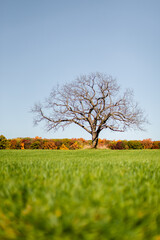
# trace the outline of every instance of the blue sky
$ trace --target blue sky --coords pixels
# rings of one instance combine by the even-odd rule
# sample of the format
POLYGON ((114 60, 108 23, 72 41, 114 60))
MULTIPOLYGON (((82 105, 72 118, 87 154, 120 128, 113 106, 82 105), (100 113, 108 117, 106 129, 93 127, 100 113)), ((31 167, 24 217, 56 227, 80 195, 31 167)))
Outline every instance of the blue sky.
POLYGON ((116 133, 105 129, 99 137, 109 139, 140 139, 151 138, 154 140, 160 140, 160 53, 160 0, 67 0, 0 0, 0 134, 4 134, 7 138, 24 137, 31 137, 40 136, 44 138, 62 138, 83 137, 90 140, 90 135, 82 129, 73 125, 63 131, 52 132, 46 132, 42 123, 37 127, 33 127, 33 115, 29 112, 35 102, 42 101, 48 96, 51 90, 57 83, 62 84, 73 80, 80 75, 98 71, 109 74, 116 78, 122 89, 129 88, 133 88, 135 99, 145 111, 151 124, 146 126, 146 132, 136 131, 128 131, 124 133, 116 133))

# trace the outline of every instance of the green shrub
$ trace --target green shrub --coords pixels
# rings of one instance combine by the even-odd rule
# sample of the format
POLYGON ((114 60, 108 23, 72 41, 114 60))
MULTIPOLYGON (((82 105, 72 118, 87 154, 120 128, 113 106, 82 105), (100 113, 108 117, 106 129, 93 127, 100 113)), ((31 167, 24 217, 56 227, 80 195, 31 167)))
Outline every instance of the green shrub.
POLYGON ((128 140, 128 145, 129 149, 142 149, 143 147, 141 141, 135 140, 130 140, 129 142, 128 140))
POLYGON ((41 146, 41 142, 37 140, 33 142, 30 147, 32 149, 41 149, 42 147, 41 146))

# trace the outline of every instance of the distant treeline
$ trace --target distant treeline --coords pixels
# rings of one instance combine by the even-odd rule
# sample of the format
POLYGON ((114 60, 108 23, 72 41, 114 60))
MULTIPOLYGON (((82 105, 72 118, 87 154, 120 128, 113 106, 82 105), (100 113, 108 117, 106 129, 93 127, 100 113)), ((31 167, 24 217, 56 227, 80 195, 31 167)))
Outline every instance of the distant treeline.
MULTIPOLYGON (((78 149, 91 148, 92 143, 91 140, 86 140, 82 138, 62 139, 42 139, 41 137, 29 138, 30 137, 22 138, 8 139, 4 136, 0 134, 0 149, 51 149, 70 150, 68 149, 74 150, 78 149)), ((152 141, 151 139, 137 140, 117 140, 119 141, 112 140, 114 141, 103 139, 99 139, 98 144, 98 148, 111 149, 115 150, 134 149, 160 149, 160 141, 152 141)))

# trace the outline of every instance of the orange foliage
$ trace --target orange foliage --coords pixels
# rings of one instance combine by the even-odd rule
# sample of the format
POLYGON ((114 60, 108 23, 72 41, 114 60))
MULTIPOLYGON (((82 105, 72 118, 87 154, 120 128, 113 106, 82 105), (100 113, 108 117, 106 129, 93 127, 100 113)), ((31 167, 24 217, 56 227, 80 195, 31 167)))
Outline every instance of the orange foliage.
POLYGON ((44 149, 57 149, 57 147, 54 142, 50 141, 46 142, 45 142, 43 146, 44 149))
POLYGON ((14 139, 13 138, 10 142, 10 149, 16 149, 17 147, 17 141, 14 139))
POLYGON ((36 140, 39 139, 43 139, 40 137, 36 136, 35 138, 36 140))
POLYGON ((60 148, 60 150, 69 150, 69 148, 67 148, 63 143, 60 148))
POLYGON ((22 151, 24 148, 24 143, 22 141, 21 146, 22 151))
POLYGON ((151 139, 149 138, 150 139, 145 139, 141 141, 142 144, 144 149, 151 149, 153 145, 153 143, 151 139))
POLYGON ((78 143, 77 141, 70 146, 70 149, 75 150, 81 148, 81 147, 78 143))

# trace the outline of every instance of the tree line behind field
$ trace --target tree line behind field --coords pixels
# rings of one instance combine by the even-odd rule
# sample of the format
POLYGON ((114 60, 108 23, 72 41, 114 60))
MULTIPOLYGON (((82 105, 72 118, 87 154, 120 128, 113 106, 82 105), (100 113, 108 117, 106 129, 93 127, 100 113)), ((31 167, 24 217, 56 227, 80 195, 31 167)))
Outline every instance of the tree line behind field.
MULTIPOLYGON (((90 140, 86 140, 82 138, 62 139, 42 139, 41 137, 29 138, 30 137, 25 138, 21 138, 7 139, 5 136, 1 135, 0 138, 0 149, 22 149, 20 150, 27 149, 48 149, 55 150, 53 149, 66 150, 72 150, 90 148, 92 147, 92 141, 90 140)), ((160 149, 160 141, 152 141, 151 139, 137 140, 119 140, 117 141, 113 140, 99 139, 98 142, 98 148, 107 149, 117 150, 132 149, 160 149)))

